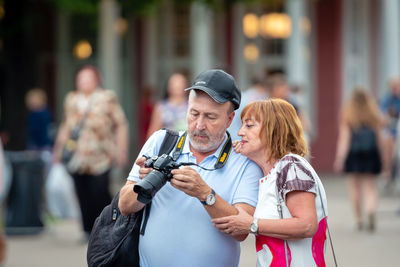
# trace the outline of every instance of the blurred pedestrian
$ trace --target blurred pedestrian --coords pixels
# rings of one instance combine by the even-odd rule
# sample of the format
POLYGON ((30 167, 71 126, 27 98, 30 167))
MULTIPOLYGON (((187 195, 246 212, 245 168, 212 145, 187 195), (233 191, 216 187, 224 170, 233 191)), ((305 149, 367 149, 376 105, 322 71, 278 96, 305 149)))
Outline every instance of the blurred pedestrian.
POLYGON ((289 85, 287 82, 285 75, 281 74, 273 74, 268 80, 268 85, 270 92, 270 98, 278 98, 283 99, 290 103, 294 107, 302 125, 302 129, 303 129, 307 144, 309 143, 311 132, 311 123, 309 119, 304 111, 300 105, 295 101, 296 99, 291 96, 291 90, 289 85))
POLYGON ((187 100, 187 93, 184 91, 187 87, 187 79, 183 74, 176 72, 170 76, 167 82, 166 94, 163 100, 160 101, 154 106, 147 135, 149 138, 154 132, 163 128, 166 128, 178 131, 185 130, 186 128, 186 114, 188 105, 187 100))
POLYGON ((47 98, 46 94, 43 89, 37 88, 33 88, 26 93, 25 100, 26 106, 28 110, 28 119, 27 150, 50 150, 52 145, 50 134, 52 123, 52 117, 50 112, 47 106, 47 98))
POLYGON ((400 78, 396 77, 390 80, 389 85, 389 92, 382 101, 381 105, 381 109, 384 115, 385 122, 384 141, 384 152, 383 156, 387 165, 383 166, 383 173, 387 183, 386 185, 386 189, 389 190, 394 179, 396 175, 396 162, 394 158, 396 154, 394 150, 395 145, 398 133, 397 126, 399 120, 400 112, 400 78))
POLYGON ((229 126, 228 130, 232 137, 233 142, 240 139, 238 132, 242 124, 241 120, 240 115, 244 107, 248 104, 254 101, 259 100, 268 99, 268 92, 265 81, 265 78, 253 77, 251 86, 247 90, 242 93, 242 100, 239 109, 235 111, 235 115, 230 127, 229 126))
POLYGON ((325 266, 324 251, 326 236, 326 230, 327 202, 324 188, 316 172, 304 157, 308 151, 300 121, 292 105, 281 99, 271 99, 250 103, 244 109, 241 115, 243 125, 239 131, 242 140, 236 144, 235 150, 246 156, 260 166, 263 171, 264 177, 260 176, 258 202, 253 216, 239 208, 238 214, 221 218, 213 219, 215 226, 222 232, 232 235, 255 234, 257 255, 257 266, 294 266, 298 267, 325 266))
POLYGON ((366 91, 360 88, 356 88, 353 92, 350 99, 345 105, 342 111, 339 127, 339 136, 337 146, 336 156, 334 164, 334 169, 339 172, 343 171, 349 175, 349 185, 350 197, 354 210, 357 222, 357 228, 360 230, 364 228, 363 217, 363 204, 362 202, 365 198, 366 206, 366 211, 368 215, 368 220, 367 229, 374 232, 376 225, 376 213, 378 197, 376 179, 382 168, 383 137, 382 134, 383 120, 377 104, 374 98, 366 91))
POLYGON ((89 235, 95 220, 102 210, 111 200, 109 189, 109 173, 115 163, 120 166, 124 166, 127 160, 128 138, 128 128, 126 119, 117 97, 113 91, 101 88, 101 77, 99 71, 93 65, 85 65, 78 70, 75 77, 75 90, 68 93, 65 102, 65 117, 58 134, 54 148, 54 161, 60 162, 63 148, 72 133, 78 131, 77 146, 67 166, 68 170, 73 178, 80 206, 84 231, 89 235))

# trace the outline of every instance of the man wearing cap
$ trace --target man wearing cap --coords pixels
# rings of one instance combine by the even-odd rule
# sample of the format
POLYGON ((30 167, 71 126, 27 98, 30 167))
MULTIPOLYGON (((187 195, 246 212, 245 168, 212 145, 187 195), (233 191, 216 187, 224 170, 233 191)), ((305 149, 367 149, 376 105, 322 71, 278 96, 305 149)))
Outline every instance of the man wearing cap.
MULTIPOLYGON (((202 73, 197 77, 191 87, 186 89, 190 91, 187 118, 187 137, 177 162, 190 162, 195 163, 204 168, 217 170, 208 171, 198 167, 182 167, 178 169, 172 170, 173 178, 158 191, 153 198, 145 234, 140 237, 139 244, 140 266, 144 267, 173 266, 188 266, 192 267, 215 266, 238 266, 240 253, 239 241, 243 240, 246 236, 238 236, 234 238, 220 232, 213 226, 211 219, 238 213, 236 207, 241 207, 252 215, 257 202, 258 190, 258 179, 262 176, 262 172, 255 163, 230 149, 225 153, 231 142, 226 130, 230 125, 234 116, 234 110, 239 107, 241 95, 232 76, 221 70, 209 70, 202 73)), ((143 209, 144 204, 137 200, 137 195, 133 190, 134 184, 148 174, 150 169, 144 167, 145 158, 140 156, 134 165, 120 194, 119 208, 124 215, 143 209)), ((156 156, 167 131, 161 130, 152 135, 143 147, 139 155, 156 156)))

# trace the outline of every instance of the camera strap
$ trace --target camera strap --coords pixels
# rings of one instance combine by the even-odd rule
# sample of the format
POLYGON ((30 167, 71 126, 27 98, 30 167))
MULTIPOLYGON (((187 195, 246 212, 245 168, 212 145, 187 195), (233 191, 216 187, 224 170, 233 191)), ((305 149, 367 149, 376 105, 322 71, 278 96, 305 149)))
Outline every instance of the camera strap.
MULTIPOLYGON (((180 163, 184 166, 197 166, 204 170, 211 171, 216 170, 222 168, 225 164, 230 154, 232 147, 232 141, 230 133, 226 130, 228 137, 225 143, 224 144, 222 149, 214 166, 214 169, 211 169, 205 168, 194 163, 180 163)), ((186 140, 187 135, 187 131, 185 131, 185 132, 179 139, 177 143, 177 145, 173 153, 173 160, 176 161, 179 157, 183 149, 184 144, 186 140)))
POLYGON ((175 162, 178 159, 182 152, 183 148, 187 135, 187 131, 185 131, 183 135, 179 138, 175 149, 172 157, 175 162))
POLYGON ((217 161, 214 167, 215 169, 219 169, 223 167, 225 164, 230 154, 232 146, 232 142, 230 133, 227 131, 226 131, 228 138, 225 143, 222 150, 221 151, 217 161))

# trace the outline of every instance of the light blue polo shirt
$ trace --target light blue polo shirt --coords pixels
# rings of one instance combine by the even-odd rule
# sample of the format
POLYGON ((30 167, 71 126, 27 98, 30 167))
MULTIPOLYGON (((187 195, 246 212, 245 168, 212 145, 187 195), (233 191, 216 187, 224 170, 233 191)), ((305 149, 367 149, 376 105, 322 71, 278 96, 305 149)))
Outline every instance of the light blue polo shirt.
MULTIPOLYGON (((140 236, 139 244, 140 262, 141 267, 163 267, 167 266, 180 267, 207 267, 238 266, 240 254, 240 244, 235 239, 220 232, 213 225, 209 215, 199 200, 186 194, 180 190, 173 188, 168 181, 153 197, 151 210, 144 237, 140 236)), ((263 175, 261 169, 253 162, 240 154, 234 153, 233 148, 224 167, 214 171, 205 171, 196 166, 192 166, 210 187, 214 189, 217 194, 230 204, 245 203, 255 207, 257 203, 258 191, 258 181, 263 175)), ((150 156, 157 155, 165 135, 166 130, 160 130, 153 134, 143 147, 139 155, 145 155, 150 156)), ((183 148, 182 153, 177 162, 197 162, 190 149, 188 137, 183 148)), ((217 151, 203 160, 200 165, 206 168, 213 168, 216 162, 223 145, 217 151)), ((127 180, 134 181, 139 181, 138 174, 139 166, 134 165, 127 180)))

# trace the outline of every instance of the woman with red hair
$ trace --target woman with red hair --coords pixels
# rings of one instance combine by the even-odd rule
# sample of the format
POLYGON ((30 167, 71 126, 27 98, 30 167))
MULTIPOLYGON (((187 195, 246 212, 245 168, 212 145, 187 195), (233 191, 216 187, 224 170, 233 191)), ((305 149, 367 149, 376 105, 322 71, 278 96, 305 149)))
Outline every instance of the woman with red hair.
POLYGON ((283 99, 271 99, 251 103, 246 106, 241 114, 242 124, 238 134, 242 139, 235 145, 235 150, 251 159, 262 168, 265 177, 260 177, 258 201, 254 215, 250 215, 240 208, 237 215, 229 216, 212 220, 216 227, 225 233, 231 235, 250 234, 256 234, 257 266, 283 266, 300 267, 325 266, 324 251, 326 236, 326 227, 327 205, 325 192, 322 184, 317 174, 304 157, 308 154, 307 146, 300 121, 293 106, 283 99))

